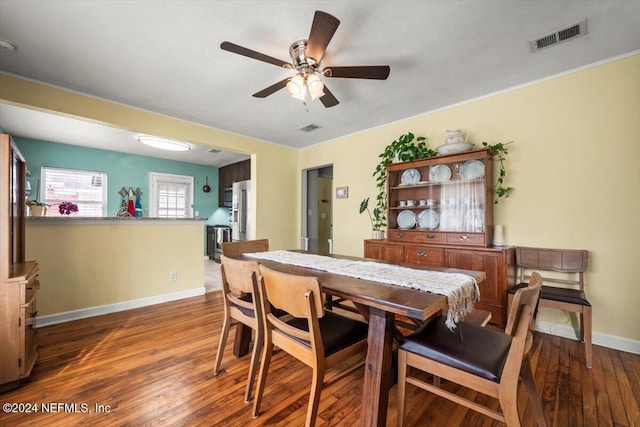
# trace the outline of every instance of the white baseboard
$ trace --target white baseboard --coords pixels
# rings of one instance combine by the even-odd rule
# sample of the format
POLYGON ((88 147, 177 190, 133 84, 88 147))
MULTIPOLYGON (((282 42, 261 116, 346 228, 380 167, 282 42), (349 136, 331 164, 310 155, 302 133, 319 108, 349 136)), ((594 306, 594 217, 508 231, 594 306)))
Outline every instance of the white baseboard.
POLYGON ((56 314, 41 316, 37 317, 37 326, 42 327, 71 321, 86 318, 128 310, 192 297, 202 295, 206 292, 204 287, 193 288, 193 289, 143 298, 116 303, 85 308, 56 314))
POLYGON ((220 284, 214 284, 212 285, 207 287, 206 285, 205 288, 205 292, 207 293, 209 292, 221 290, 222 288, 220 284))
MULTIPOLYGON (((622 337, 594 332, 592 335, 592 344, 636 354, 640 354, 640 341, 630 339, 622 337)), ((536 323, 536 330, 545 333, 566 338, 577 340, 579 335, 579 331, 569 326, 562 324, 545 322, 538 320, 536 323)))

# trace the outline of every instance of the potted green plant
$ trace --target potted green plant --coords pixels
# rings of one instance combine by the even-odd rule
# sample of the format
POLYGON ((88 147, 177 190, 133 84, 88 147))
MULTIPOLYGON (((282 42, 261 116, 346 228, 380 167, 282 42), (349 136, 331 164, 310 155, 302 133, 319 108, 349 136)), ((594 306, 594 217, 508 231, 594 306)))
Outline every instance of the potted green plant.
POLYGON ((420 136, 416 138, 414 134, 410 132, 400 136, 385 148, 383 152, 377 156, 381 159, 376 168, 373 175, 376 181, 376 186, 379 191, 376 200, 376 208, 379 213, 379 218, 380 228, 386 227, 386 211, 387 207, 386 196, 386 179, 387 181, 386 167, 390 164, 397 161, 403 162, 416 160, 428 157, 433 157, 437 156, 437 152, 427 147, 425 137, 420 136))
POLYGON ((29 207, 30 215, 34 217, 38 217, 45 216, 46 214, 47 209, 48 205, 45 204, 36 200, 27 200, 25 204, 29 207))
POLYGON ((382 212, 378 207, 374 208, 372 213, 368 206, 369 202, 369 198, 367 197, 362 201, 360 205, 359 211, 360 215, 366 211, 368 214, 371 222, 372 228, 372 238, 376 240, 380 240, 384 239, 384 230, 382 229, 385 225, 385 217, 382 212))

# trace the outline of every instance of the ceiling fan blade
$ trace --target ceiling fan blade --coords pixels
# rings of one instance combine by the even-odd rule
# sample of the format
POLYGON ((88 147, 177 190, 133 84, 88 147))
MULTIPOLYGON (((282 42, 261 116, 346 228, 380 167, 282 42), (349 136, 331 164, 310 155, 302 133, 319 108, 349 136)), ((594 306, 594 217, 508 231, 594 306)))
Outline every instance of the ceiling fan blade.
POLYGON ((307 58, 311 58, 317 62, 315 63, 320 63, 327 47, 335 32, 340 23, 338 19, 327 13, 320 11, 316 11, 308 39, 306 50, 306 54, 307 58))
POLYGON ((238 45, 227 41, 225 41, 220 44, 221 49, 244 56, 261 61, 273 64, 274 65, 286 68, 293 68, 291 63, 286 62, 281 60, 258 52, 238 45))
POLYGON ((327 87, 326 85, 325 85, 323 90, 325 94, 321 97, 319 98, 320 100, 326 108, 329 108, 339 104, 339 102, 333 94, 327 87))
POLYGON ((268 96, 285 87, 287 83, 290 78, 286 78, 252 95, 255 96, 253 97, 264 98, 268 96))
POLYGON ((323 70, 326 77, 349 78, 372 79, 386 80, 390 73, 390 66, 344 66, 342 67, 328 67, 323 70))

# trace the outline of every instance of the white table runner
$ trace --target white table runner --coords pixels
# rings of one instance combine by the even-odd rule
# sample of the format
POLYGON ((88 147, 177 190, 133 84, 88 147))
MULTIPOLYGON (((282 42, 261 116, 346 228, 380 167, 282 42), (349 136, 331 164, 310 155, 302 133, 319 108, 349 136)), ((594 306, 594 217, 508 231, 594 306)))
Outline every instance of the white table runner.
POLYGON ((459 273, 449 273, 408 268, 392 264, 337 258, 313 254, 300 253, 281 250, 275 251, 248 253, 243 255, 248 257, 273 261, 332 273, 365 280, 417 289, 447 296, 449 306, 446 324, 450 329, 454 329, 458 322, 464 320, 465 316, 473 311, 474 302, 479 300, 479 291, 476 281, 473 277, 459 273))

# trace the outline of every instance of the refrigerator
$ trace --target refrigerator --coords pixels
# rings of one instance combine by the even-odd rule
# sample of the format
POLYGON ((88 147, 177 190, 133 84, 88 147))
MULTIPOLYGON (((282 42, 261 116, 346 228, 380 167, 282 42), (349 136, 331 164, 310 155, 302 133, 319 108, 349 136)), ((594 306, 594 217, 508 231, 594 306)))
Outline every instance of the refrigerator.
POLYGON ((250 240, 251 230, 249 220, 251 212, 252 212, 250 202, 251 181, 247 180, 233 183, 232 188, 232 221, 231 225, 232 229, 232 240, 235 241, 250 240))

